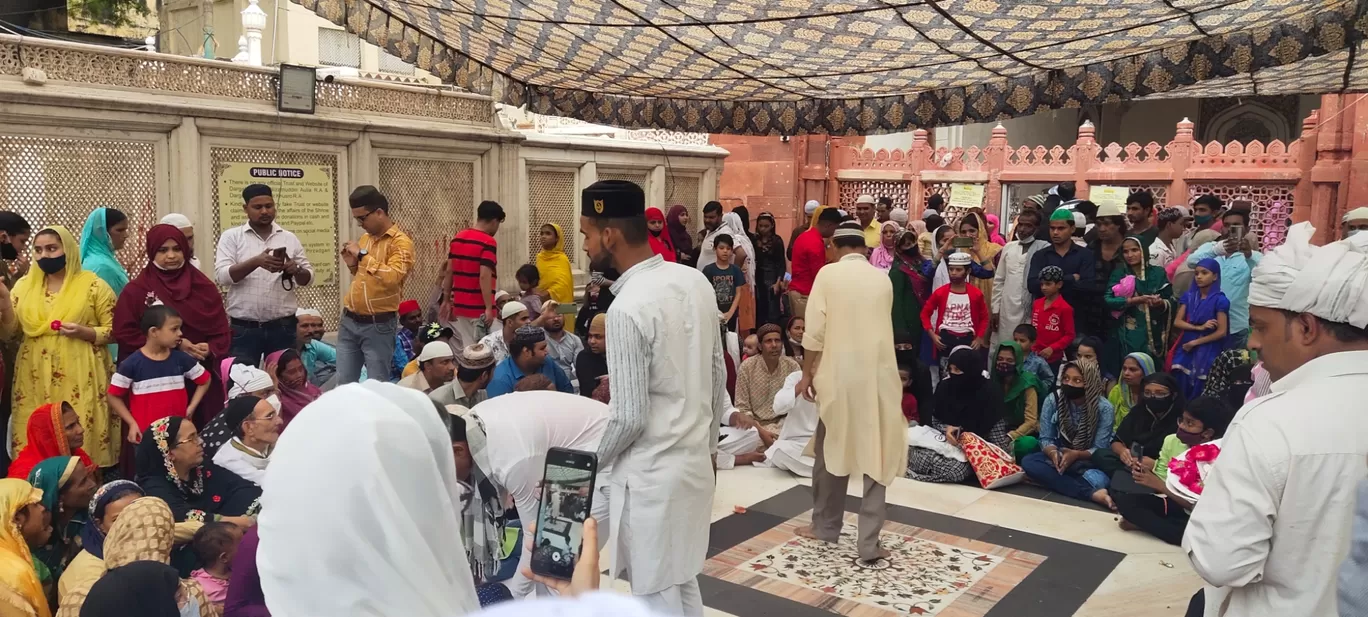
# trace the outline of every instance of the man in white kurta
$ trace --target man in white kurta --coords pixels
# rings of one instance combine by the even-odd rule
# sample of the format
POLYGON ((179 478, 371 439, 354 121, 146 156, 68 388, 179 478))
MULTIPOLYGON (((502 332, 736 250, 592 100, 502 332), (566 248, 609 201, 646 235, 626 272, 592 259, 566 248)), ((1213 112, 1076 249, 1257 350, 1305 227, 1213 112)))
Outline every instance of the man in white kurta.
POLYGON ((616 298, 606 314, 606 347, 611 399, 608 423, 598 451, 600 466, 612 464, 612 500, 613 576, 627 575, 632 592, 658 612, 669 615, 703 615, 703 605, 698 580, 706 556, 715 479, 712 465, 722 414, 729 407, 716 303, 712 286, 698 270, 665 261, 650 250, 644 221, 645 197, 642 189, 629 181, 600 181, 582 190, 581 231, 593 270, 613 268, 623 273, 610 289, 616 298))
MULTIPOLYGON (((500 492, 513 498, 521 521, 537 521, 546 456, 551 447, 591 452, 597 451, 607 423, 608 406, 590 398, 554 391, 515 392, 481 402, 466 415, 466 433, 475 464, 500 492)), ((611 524, 609 513, 609 469, 600 466, 590 513, 607 530, 611 524)), ((532 581, 523 576, 520 570, 505 584, 516 599, 525 596, 533 590, 532 581)), ((531 552, 524 550, 520 565, 529 566, 531 552)), ((601 533, 600 542, 606 544, 609 535, 601 533)))
POLYGON ((1357 485, 1368 470, 1368 418, 1361 403, 1368 381, 1368 233, 1318 248, 1309 243, 1313 229, 1308 222, 1292 227, 1286 243, 1266 255, 1254 271, 1249 297, 1252 327, 1249 348, 1257 351, 1274 381, 1271 394, 1244 404, 1227 431, 1220 452, 1186 529, 1183 545, 1196 572, 1206 581, 1206 616, 1231 616, 1323 617, 1336 615, 1336 571, 1348 551, 1357 485))
POLYGON ((838 261, 820 269, 807 304, 803 376, 795 389, 810 398, 814 389, 819 421, 809 452, 814 457, 812 526, 798 529, 798 535, 832 543, 838 542, 845 512, 844 504, 849 477, 863 477, 863 498, 859 515, 858 544, 860 560, 871 563, 889 555, 879 545, 879 533, 886 517, 885 488, 905 470, 907 454, 906 435, 907 423, 901 411, 901 383, 897 370, 891 319, 892 287, 888 275, 869 264, 864 254, 864 235, 858 224, 845 223, 832 235, 838 261))
POLYGON ((1038 211, 1026 210, 1019 215, 1014 232, 1018 239, 1008 242, 1001 252, 995 271, 993 292, 991 300, 991 313, 996 324, 996 342, 1012 341, 1014 329, 1019 325, 1030 323, 1033 299, 1027 287, 1028 271, 1033 255, 1050 243, 1036 240, 1035 234, 1041 220, 1038 211))

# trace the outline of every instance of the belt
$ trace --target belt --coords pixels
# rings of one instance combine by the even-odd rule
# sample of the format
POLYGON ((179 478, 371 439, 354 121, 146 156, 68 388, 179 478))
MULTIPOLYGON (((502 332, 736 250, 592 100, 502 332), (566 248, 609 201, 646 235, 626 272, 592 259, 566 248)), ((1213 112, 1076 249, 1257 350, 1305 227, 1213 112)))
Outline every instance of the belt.
POLYGON ((280 325, 285 325, 288 323, 294 323, 296 316, 288 316, 267 321, 255 321, 229 317, 231 325, 247 328, 262 328, 280 325))
POLYGON ((394 311, 378 313, 369 315, 356 313, 350 310, 344 309, 342 314, 351 320, 362 323, 382 323, 387 322, 397 317, 397 313, 394 311))

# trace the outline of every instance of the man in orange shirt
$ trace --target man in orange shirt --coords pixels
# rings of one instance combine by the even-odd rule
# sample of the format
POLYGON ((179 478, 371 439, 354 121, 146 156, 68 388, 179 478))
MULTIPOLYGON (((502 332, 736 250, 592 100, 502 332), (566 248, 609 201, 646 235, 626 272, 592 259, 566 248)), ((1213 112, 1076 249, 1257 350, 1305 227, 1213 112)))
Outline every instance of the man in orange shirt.
POLYGON ((415 262, 414 244, 410 238, 398 228, 390 217, 388 200, 375 187, 367 185, 356 188, 349 197, 352 216, 366 233, 358 243, 347 241, 340 253, 352 276, 351 284, 343 302, 343 313, 339 328, 337 352, 338 385, 359 381, 363 363, 370 378, 388 382, 397 326, 397 310, 401 299, 403 285, 415 262))

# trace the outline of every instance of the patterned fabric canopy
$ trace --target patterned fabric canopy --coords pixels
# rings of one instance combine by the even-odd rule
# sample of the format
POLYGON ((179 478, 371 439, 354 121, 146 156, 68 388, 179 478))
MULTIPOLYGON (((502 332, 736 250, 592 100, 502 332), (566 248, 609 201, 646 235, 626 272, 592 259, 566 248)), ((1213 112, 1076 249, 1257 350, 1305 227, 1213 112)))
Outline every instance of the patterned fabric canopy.
POLYGON ((1368 30, 1367 1, 1337 0, 771 0, 296 0, 307 8, 456 86, 540 113, 626 127, 743 134, 874 133, 996 120, 1048 110, 1147 97, 1216 96, 1337 92, 1368 87, 1358 52, 1368 30))

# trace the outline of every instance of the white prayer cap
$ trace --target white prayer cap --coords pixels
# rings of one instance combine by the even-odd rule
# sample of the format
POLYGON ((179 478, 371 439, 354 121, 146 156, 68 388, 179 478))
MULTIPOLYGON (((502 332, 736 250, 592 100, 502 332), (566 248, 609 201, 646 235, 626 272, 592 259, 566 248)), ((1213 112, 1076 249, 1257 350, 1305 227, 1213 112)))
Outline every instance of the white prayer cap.
POLYGON ((1096 216, 1098 217, 1117 216, 1127 216, 1123 206, 1113 203, 1107 203, 1099 206, 1096 216))
POLYGON ((266 372, 253 366, 238 364, 233 364, 229 371, 230 387, 228 391, 228 398, 231 399, 241 395, 261 391, 273 386, 274 382, 266 372))
POLYGON ((495 302, 504 297, 510 297, 511 295, 510 293, 504 290, 499 290, 495 293, 494 300, 495 302))
POLYGON ((805 203, 804 208, 804 212, 808 215, 812 215, 816 211, 820 204, 817 200, 810 200, 805 203))
POLYGON ((1076 228, 1084 228, 1087 224, 1087 220, 1085 215, 1079 212, 1075 211, 1072 213, 1076 228))
POLYGON ((171 213, 161 218, 158 223, 170 225, 180 228, 193 227, 192 221, 184 215, 179 213, 171 213))
POLYGON ((868 194, 862 194, 856 199, 856 204, 875 204, 876 202, 875 198, 868 194))
POLYGON ((454 357, 454 353, 449 344, 443 341, 431 341, 423 345, 422 351, 416 359, 420 363, 436 359, 454 357))
POLYGON ((930 216, 939 214, 936 210, 928 208, 924 210, 921 216, 922 220, 928 219, 930 216))
POLYGON ((908 219, 908 212, 904 209, 896 208, 890 211, 889 216, 890 220, 897 222, 901 225, 906 226, 908 219))
POLYGON ((1265 254, 1253 273, 1249 296, 1250 305, 1313 315, 1330 322, 1348 324, 1358 328, 1368 327, 1368 234, 1358 234, 1344 240, 1321 246, 1310 244, 1315 228, 1309 223, 1303 222, 1290 227, 1285 244, 1265 254))
POLYGON ((525 304, 515 300, 505 304, 501 312, 501 319, 507 319, 520 312, 528 310, 525 304))
POLYGON ((1368 207, 1360 207, 1350 211, 1343 217, 1342 222, 1346 223, 1357 220, 1368 220, 1368 207))
POLYGON ((322 319, 321 312, 315 309, 307 308, 298 308, 296 312, 296 317, 303 317, 307 316, 322 319))
POLYGON ((967 253, 961 252, 957 252, 947 256, 947 266, 963 266, 967 267, 971 264, 972 260, 971 256, 967 253))

